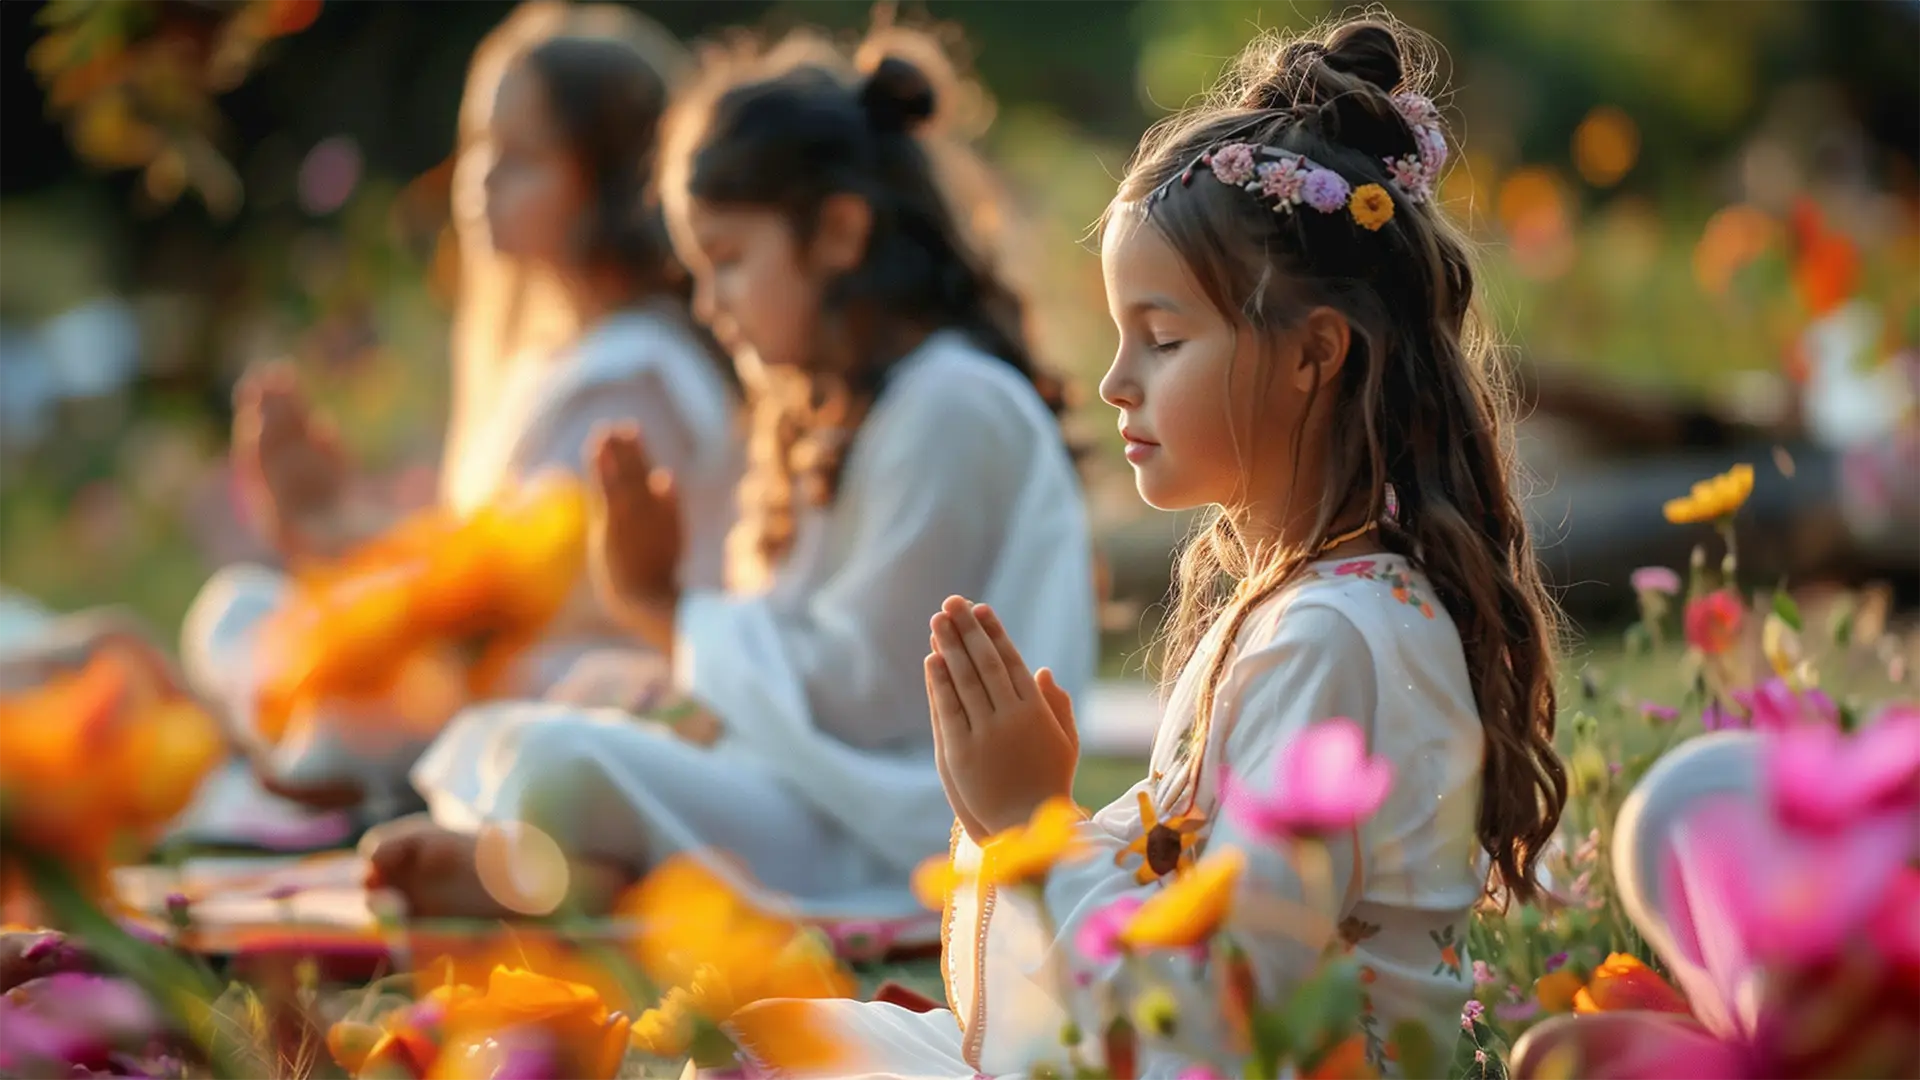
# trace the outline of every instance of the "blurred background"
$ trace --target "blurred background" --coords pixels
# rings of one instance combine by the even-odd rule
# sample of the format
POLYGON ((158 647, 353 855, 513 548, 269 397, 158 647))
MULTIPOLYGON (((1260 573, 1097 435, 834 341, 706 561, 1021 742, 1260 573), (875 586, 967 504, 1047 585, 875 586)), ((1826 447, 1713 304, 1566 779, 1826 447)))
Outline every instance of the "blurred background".
MULTIPOLYGON (((1519 440, 1544 559, 1570 610, 1597 627, 1631 604, 1624 580, 1638 564, 1684 562, 1696 535, 1662 523, 1661 502, 1738 460, 1757 467, 1748 564, 1793 582, 1888 580, 1911 602, 1920 578, 1920 439, 1913 402, 1920 375, 1920 5, 1909 0, 1743 3, 1501 1, 1387 5, 1444 42, 1456 154, 1444 201, 1482 244, 1488 314, 1510 347, 1529 410, 1519 440)), ((169 632, 214 566, 263 555, 225 464, 232 384, 248 363, 291 356, 395 501, 427 501, 447 408, 447 325, 454 273, 447 202, 456 112, 471 49, 514 5, 293 0, 10 0, 0 11, 0 582, 59 609, 124 602, 169 632)), ((1142 129, 1203 89, 1256 29, 1306 25, 1340 8, 1314 2, 1027 2, 902 3, 895 18, 950 23, 995 108, 983 143, 1013 193, 1013 272, 1031 291, 1042 355, 1082 390, 1074 425, 1097 446, 1090 485, 1114 579, 1113 631, 1133 635, 1165 586, 1168 548, 1187 523, 1144 510, 1114 446, 1112 417, 1091 392, 1114 343, 1089 232, 1142 129)), ((865 29, 874 9, 863 0, 636 4, 688 41, 736 26, 865 29)))

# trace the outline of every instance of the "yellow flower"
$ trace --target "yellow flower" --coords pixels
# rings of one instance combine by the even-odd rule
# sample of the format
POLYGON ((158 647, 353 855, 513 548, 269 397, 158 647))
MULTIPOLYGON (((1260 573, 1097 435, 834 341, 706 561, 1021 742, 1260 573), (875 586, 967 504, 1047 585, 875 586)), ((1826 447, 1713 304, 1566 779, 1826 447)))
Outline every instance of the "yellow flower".
POLYGON ((1085 819, 1084 813, 1067 797, 1055 797, 1042 804, 1026 825, 1007 829, 989 839, 983 847, 983 878, 989 885, 1010 886, 1043 879, 1055 864, 1073 859, 1085 849, 1078 827, 1085 819))
POLYGON ((1174 879, 1173 883, 1146 901, 1119 934, 1122 943, 1133 948, 1162 949, 1187 948, 1209 940, 1229 912, 1235 887, 1245 867, 1245 853, 1235 848, 1226 848, 1201 859, 1190 872, 1174 879))
POLYGON ((630 1033, 630 1042, 633 1049, 652 1056, 666 1058, 680 1057, 688 1051, 694 1034, 694 1018, 684 997, 671 990, 657 1007, 645 1010, 633 1024, 630 1033))
POLYGON ((1776 675, 1784 679, 1792 677, 1804 653, 1799 635, 1786 622, 1779 614, 1770 612, 1763 623, 1762 652, 1770 667, 1776 675))
POLYGON ((1129 855, 1139 854, 1143 864, 1135 871, 1135 881, 1140 884, 1148 884, 1174 871, 1191 865, 1191 851, 1199 831, 1208 821, 1204 815, 1188 812, 1164 822, 1160 821, 1150 795, 1143 791, 1137 794, 1141 820, 1141 835, 1114 856, 1115 866, 1121 865, 1129 855))
POLYGON ((1358 224, 1370 231, 1377 231, 1393 218, 1395 210, 1391 195, 1380 184, 1367 184, 1353 190, 1348 206, 1350 214, 1358 224))
POLYGON ((565 1055, 564 1075, 606 1080, 617 1071, 629 1041, 628 1020, 610 1014, 598 992, 590 986, 544 975, 524 969, 499 966, 493 969, 484 995, 455 1000, 448 1005, 443 1023, 446 1031, 465 1037, 529 1028, 544 1031, 565 1055))
POLYGON ((1686 524, 1721 520, 1730 517, 1741 508, 1753 491, 1754 475, 1751 465, 1740 463, 1725 473, 1694 483, 1689 495, 1666 502, 1664 509, 1665 518, 1671 523, 1686 524))
POLYGON ((1157 987, 1141 994, 1133 1001, 1132 1018, 1136 1028, 1160 1038, 1169 1038, 1175 1033, 1178 1023, 1178 1005, 1172 994, 1166 989, 1157 987))

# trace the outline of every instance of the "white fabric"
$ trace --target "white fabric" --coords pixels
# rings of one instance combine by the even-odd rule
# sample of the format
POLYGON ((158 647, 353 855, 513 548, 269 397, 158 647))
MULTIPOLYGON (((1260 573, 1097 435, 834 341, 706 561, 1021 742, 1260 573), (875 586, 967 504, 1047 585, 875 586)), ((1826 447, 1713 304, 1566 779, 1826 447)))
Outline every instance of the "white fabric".
MULTIPOLYGON (((1323 914, 1371 976, 1365 1032, 1374 1066, 1391 1073, 1384 1040, 1394 1025, 1410 1019, 1428 1027, 1438 1047, 1452 1046, 1471 983, 1465 937, 1486 873, 1474 833, 1483 738, 1458 634, 1423 578, 1395 556, 1376 556, 1341 564, 1316 563, 1311 577, 1265 602, 1245 623, 1216 695, 1192 806, 1210 818, 1202 848, 1238 847, 1249 857, 1236 908, 1236 929, 1269 1001, 1312 971, 1326 939, 1303 936, 1297 920, 1282 924, 1266 898, 1280 897, 1323 914), (1372 751, 1393 761, 1397 779, 1385 806, 1356 833, 1327 842, 1330 874, 1310 885, 1280 852, 1215 814, 1222 768, 1268 788, 1277 752, 1310 723, 1348 715, 1366 729, 1372 751)), ((993 891, 987 919, 971 885, 953 895, 944 962, 952 1009, 923 1014, 858 1002, 820 1002, 819 1022, 839 1031, 857 1051, 854 1060, 835 1063, 834 1075, 925 1076, 1022 1075, 1039 1062, 1066 1065, 1058 1035, 1070 1015, 1087 1031, 1098 1031, 1094 1002, 1079 984, 1107 994, 1123 976, 1117 966, 1089 966, 1069 945, 1083 919, 1121 896, 1147 894, 1161 886, 1136 884, 1137 856, 1116 857, 1143 832, 1136 795, 1145 790, 1163 820, 1188 807, 1181 758, 1217 639, 1210 639, 1183 672, 1166 710, 1148 777, 1081 827, 1094 854, 1054 870, 1042 895, 1058 938, 1050 940, 1029 899, 1008 891, 993 891)), ((1148 961, 1183 1000, 1183 1038, 1196 1045, 1223 1045, 1206 1027, 1222 1010, 1190 960, 1160 953, 1148 961)), ((1140 1053, 1141 1076, 1175 1076, 1188 1064, 1171 1047, 1145 1042, 1140 1053)), ((955 863, 963 870, 979 865, 980 849, 961 836, 955 844, 955 863)))
MULTIPOLYGON (((444 462, 450 503, 456 511, 472 511, 507 484, 554 467, 582 473, 587 441, 603 422, 639 422, 658 463, 675 471, 686 512, 689 545, 681 573, 690 584, 718 585, 740 463, 729 392, 712 358, 699 347, 678 312, 656 305, 609 315, 561 355, 531 358, 504 384, 489 436, 461 441, 469 460, 444 462)), ((217 571, 194 601, 182 630, 183 667, 196 692, 220 706, 233 737, 248 745, 254 737, 252 652, 261 621, 283 598, 288 582, 279 572, 256 566, 234 566, 217 571)), ((385 813, 384 803, 411 799, 405 773, 422 748, 420 743, 371 748, 360 738, 351 749, 323 723, 293 734, 275 749, 272 768, 288 781, 313 784, 353 776, 368 786, 373 815, 385 813)), ((580 657, 592 655, 604 669, 607 649, 617 649, 630 672, 664 680, 664 663, 639 651, 596 603, 584 580, 544 639, 522 660, 520 676, 523 687, 538 695, 563 680, 580 657)), ((224 790, 220 806, 192 807, 181 821, 198 835, 218 834, 229 807, 252 802, 282 814, 287 807, 254 784, 243 796, 224 790)), ((642 688, 627 684, 620 692, 638 694, 642 688)))
MULTIPOLYGON (((729 835, 756 828, 786 838, 789 819, 828 830, 818 843, 796 837, 744 861, 764 883, 802 881, 805 866, 824 860, 841 874, 791 898, 811 914, 910 915, 919 910, 907 886, 912 867, 943 849, 952 816, 935 769, 921 667, 931 614, 953 592, 991 603, 1034 665, 1051 665, 1063 687, 1079 691, 1092 678, 1097 642, 1090 539, 1078 482, 1055 421, 1024 377, 955 333, 936 334, 896 366, 851 449, 835 502, 802 515, 795 550, 760 596, 691 591, 680 603, 674 659, 678 687, 722 719, 729 736, 713 751, 689 750, 656 737, 541 709, 498 708, 448 730, 415 770, 415 784, 445 825, 523 817, 526 791, 571 786, 568 765, 464 743, 492 739, 527 748, 552 738, 580 744, 560 756, 606 760, 594 770, 614 788, 580 791, 596 808, 557 815, 571 821, 603 816, 631 824, 631 861, 717 846, 729 835), (667 754, 708 754, 713 780, 675 796, 645 781, 668 767, 667 754), (785 802, 778 814, 735 797, 746 788, 785 802), (475 759, 493 763, 486 771, 464 766, 475 759)), ((563 845, 617 838, 620 830, 595 827, 591 836, 559 837, 563 845)))

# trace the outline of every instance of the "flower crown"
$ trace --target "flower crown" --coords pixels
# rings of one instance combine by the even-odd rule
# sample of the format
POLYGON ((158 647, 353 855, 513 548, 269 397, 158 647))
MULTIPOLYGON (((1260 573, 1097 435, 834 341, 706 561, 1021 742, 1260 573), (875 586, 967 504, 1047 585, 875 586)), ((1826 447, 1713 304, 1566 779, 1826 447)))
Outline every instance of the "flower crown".
MULTIPOLYGON (((1271 203, 1274 213, 1290 213, 1301 203, 1322 213, 1348 212, 1360 226, 1375 232, 1394 217, 1394 201, 1384 186, 1369 183, 1356 188, 1335 171, 1299 154, 1281 148, 1232 140, 1208 148, 1178 176, 1182 186, 1189 186, 1197 169, 1205 165, 1220 182, 1248 191, 1271 203)), ((1416 154, 1384 159, 1392 184, 1408 202, 1420 203, 1432 200, 1439 175, 1449 153, 1438 110, 1431 100, 1414 92, 1393 94, 1392 103, 1415 137, 1416 154)))

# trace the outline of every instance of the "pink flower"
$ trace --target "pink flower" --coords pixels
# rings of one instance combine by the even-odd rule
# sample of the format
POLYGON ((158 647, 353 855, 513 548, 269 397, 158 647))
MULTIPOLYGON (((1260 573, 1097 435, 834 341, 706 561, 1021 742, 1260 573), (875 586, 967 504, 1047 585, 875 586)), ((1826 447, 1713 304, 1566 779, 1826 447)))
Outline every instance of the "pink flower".
POLYGON ((1221 799, 1227 813, 1243 828, 1277 842, 1295 837, 1331 835, 1351 829, 1374 814, 1384 802, 1392 786, 1393 768, 1387 760, 1367 755, 1365 733, 1352 719, 1337 718, 1312 725, 1297 735, 1278 753, 1274 789, 1263 796, 1240 784, 1231 774, 1223 777, 1221 799))
POLYGON ((1643 716, 1650 720, 1665 723, 1672 723, 1677 721, 1680 715, 1678 709, 1660 705, 1654 702, 1647 701, 1641 703, 1640 710, 1643 716))
POLYGON ((1226 1080, 1223 1076, 1207 1064, 1197 1064, 1188 1067, 1178 1074, 1177 1080, 1226 1080))
POLYGON ((1794 828, 1825 831, 1848 827, 1861 819, 1884 814, 1910 816, 1920 809, 1920 707, 1896 706, 1885 710, 1878 719, 1850 736, 1825 723, 1782 726, 1766 748, 1763 769, 1774 810, 1782 822, 1794 828))
POLYGON ((1281 160, 1259 164, 1256 169, 1263 193, 1279 202, 1290 206, 1300 201, 1305 179, 1298 159, 1285 158, 1281 160))
POLYGON ((1350 576, 1363 575, 1373 571, 1377 564, 1377 560, 1364 559, 1345 562, 1335 567, 1334 572, 1336 576, 1350 576))
POLYGON ((1461 1024, 1463 1031, 1472 1032, 1476 1023, 1482 1020, 1486 1009, 1483 1003, 1475 999, 1470 999, 1464 1005, 1461 1015, 1461 1024))
POLYGON ((1724 1001, 1738 1001, 1738 990, 1761 959, 1809 963, 1832 957, 1876 908, 1912 847, 1911 827, 1895 815, 1863 821, 1838 836, 1812 836, 1787 830, 1742 798, 1717 797, 1705 800, 1676 827, 1662 861, 1661 888, 1670 910, 1669 926, 1681 956, 1712 974, 1724 1001))
POLYGON ((1717 700, 1711 700, 1703 707, 1701 718, 1703 729, 1708 732, 1737 729, 1744 726, 1744 719, 1738 712, 1724 708, 1717 700))
POLYGON ((1707 656, 1722 655, 1733 647, 1744 618, 1745 606, 1733 591, 1722 589, 1690 600, 1686 606, 1683 619, 1685 636, 1689 644, 1707 656))
POLYGON ((1496 981, 1497 977, 1488 964, 1483 960, 1474 960, 1472 965, 1474 985, 1487 985, 1496 981))
POLYGON ((1636 593, 1653 593, 1670 596, 1679 594, 1683 584, 1677 573, 1671 569, 1663 566, 1646 566, 1634 570, 1630 577, 1631 586, 1636 593))
POLYGON ((1075 935, 1075 947, 1082 957, 1093 963, 1105 963, 1119 958, 1123 950, 1119 938, 1120 932, 1144 903, 1144 898, 1139 896, 1123 896, 1092 913, 1081 925, 1075 935))
POLYGON ((1236 186, 1244 185, 1255 177, 1255 163, 1253 147, 1243 143, 1231 143, 1217 149, 1210 155, 1209 164, 1214 174, 1221 182, 1236 186))
POLYGON ((1351 187, 1343 177, 1328 169, 1316 167, 1310 170, 1305 178, 1302 194, 1303 200, 1310 206, 1322 212, 1336 212, 1345 207, 1351 195, 1351 187))
POLYGON ((1384 159, 1390 176, 1394 183, 1406 193, 1417 201, 1426 195, 1430 187, 1430 181, 1426 166, 1422 160, 1414 155, 1405 157, 1384 159))
POLYGON ((1796 691, 1782 679, 1775 677, 1748 691, 1735 691, 1732 696, 1746 714, 1750 726, 1761 731, 1783 731, 1806 724, 1835 725, 1838 719, 1838 709, 1830 697, 1817 689, 1796 691))

